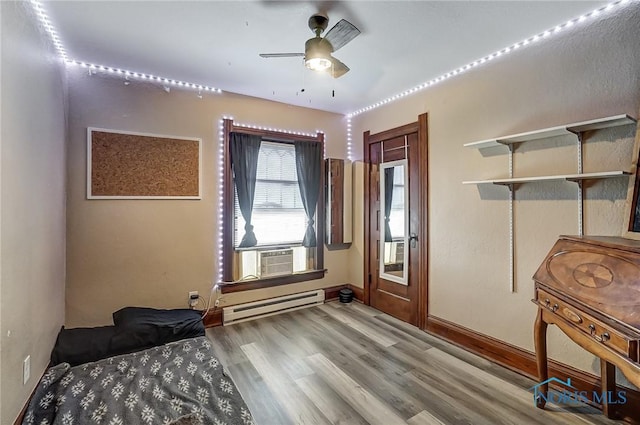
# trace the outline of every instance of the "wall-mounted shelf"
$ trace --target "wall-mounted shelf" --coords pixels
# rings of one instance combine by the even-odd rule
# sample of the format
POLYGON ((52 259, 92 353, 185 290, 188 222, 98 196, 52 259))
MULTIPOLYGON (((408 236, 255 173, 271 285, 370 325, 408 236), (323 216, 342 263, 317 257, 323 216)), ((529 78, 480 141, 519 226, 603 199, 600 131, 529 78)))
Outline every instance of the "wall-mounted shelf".
POLYGON ((557 175, 549 176, 542 176, 522 177, 473 181, 463 181, 462 184, 487 184, 504 185, 528 183, 543 181, 563 180, 575 182, 585 180, 591 180, 611 178, 626 176, 630 175, 630 173, 625 171, 607 171, 605 172, 599 172, 576 174, 557 175))
POLYGON ((584 132, 633 124, 637 121, 628 115, 624 114, 548 128, 464 144, 464 147, 479 149, 491 148, 501 146, 507 146, 509 155, 509 178, 471 181, 463 181, 462 183, 468 185, 474 185, 490 184, 507 186, 509 190, 509 237, 510 253, 509 257, 510 277, 510 291, 515 293, 515 274, 514 259, 515 255, 514 240, 514 212, 515 190, 518 184, 546 181, 569 181, 577 183, 578 217, 578 234, 583 235, 583 225, 584 180, 594 180, 621 177, 631 175, 626 171, 612 171, 583 173, 583 159, 582 148, 584 132), (577 139, 577 174, 552 175, 523 177, 514 177, 513 166, 514 152, 520 144, 529 141, 567 135, 574 134, 577 139))
POLYGON ((538 130, 512 135, 491 139, 464 144, 465 147, 480 149, 521 143, 534 140, 547 138, 570 134, 578 134, 586 131, 602 129, 630 124, 634 124, 636 120, 626 114, 624 115, 619 115, 582 122, 570 124, 538 130))

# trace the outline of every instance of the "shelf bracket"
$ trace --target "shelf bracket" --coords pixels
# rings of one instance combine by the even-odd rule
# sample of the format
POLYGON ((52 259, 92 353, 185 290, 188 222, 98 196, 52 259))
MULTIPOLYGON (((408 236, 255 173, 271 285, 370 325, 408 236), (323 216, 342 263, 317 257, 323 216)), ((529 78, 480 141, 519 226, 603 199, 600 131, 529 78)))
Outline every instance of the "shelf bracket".
MULTIPOLYGON (((578 232, 579 236, 583 236, 584 230, 584 191, 583 180, 577 181, 578 187, 577 196, 578 194, 578 232)), ((577 152, 578 174, 583 174, 583 132, 579 131, 575 133, 577 137, 577 152)))
POLYGON ((510 154, 512 154, 516 151, 518 147, 522 142, 512 142, 501 140, 496 140, 496 143, 505 146, 509 149, 510 154))
POLYGON ((579 201, 578 207, 579 211, 578 212, 578 224, 579 236, 583 236, 584 232, 584 210, 583 206, 584 202, 584 182, 581 180, 577 182, 578 186, 578 203, 579 201))
MULTIPOLYGON (((515 293, 515 255, 514 232, 514 213, 515 185, 511 182, 508 186, 509 190, 509 274, 510 292, 515 293)), ((513 178, 513 166, 514 152, 517 147, 515 144, 508 144, 509 152, 509 178, 513 178)))
POLYGON ((510 192, 517 190, 517 183, 513 183, 507 182, 504 183, 500 182, 493 182, 494 185, 502 186, 507 187, 510 192))

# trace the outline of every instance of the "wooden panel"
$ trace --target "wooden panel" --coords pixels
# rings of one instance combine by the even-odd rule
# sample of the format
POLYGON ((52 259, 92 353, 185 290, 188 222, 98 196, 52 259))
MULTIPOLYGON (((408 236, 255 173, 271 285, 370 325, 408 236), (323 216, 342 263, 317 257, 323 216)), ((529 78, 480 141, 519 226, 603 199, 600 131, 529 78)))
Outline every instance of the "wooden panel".
POLYGON ((328 243, 343 243, 343 222, 342 218, 343 212, 344 172, 344 161, 327 159, 329 166, 327 180, 331 179, 330 185, 331 191, 330 195, 331 202, 327 209, 330 219, 330 228, 327 228, 328 243))
POLYGON ((348 285, 341 285, 332 287, 326 288, 324 288, 325 296, 325 302, 338 299, 339 297, 339 292, 340 290, 348 287, 348 285))
MULTIPOLYGON (((379 142, 383 140, 389 139, 401 136, 418 131, 419 127, 418 121, 398 127, 394 128, 390 130, 374 134, 369 136, 368 143, 375 143, 379 142)), ((369 133, 368 131, 365 133, 369 133)))
POLYGON ((209 309, 207 313, 203 319, 203 323, 206 328, 214 327, 222 325, 222 309, 209 309))
POLYGON ((140 198, 163 199, 200 199, 201 145, 200 139, 144 134, 89 128, 88 135, 87 199, 140 198))
POLYGON ((379 237, 379 168, 381 143, 375 143, 371 142, 371 136, 369 130, 363 133, 364 165, 364 206, 363 210, 364 214, 364 276, 365 280, 364 285, 364 303, 370 305, 373 277, 378 275, 379 259, 379 244, 375 242, 379 237))
POLYGON ((356 287, 352 285, 349 285, 349 287, 354 293, 354 298, 359 301, 364 303, 364 288, 356 287))
POLYGON ((427 114, 420 114, 417 122, 375 134, 367 131, 363 133, 363 147, 365 168, 364 219, 364 278, 364 303, 381 309, 401 319, 423 328, 427 318, 428 270, 428 144, 427 114), (409 262, 406 266, 409 270, 409 285, 395 285, 379 277, 380 198, 379 183, 380 177, 379 166, 383 157, 385 162, 398 159, 406 158, 408 162, 410 187, 409 224, 409 232, 416 235, 415 245, 410 248, 409 262))
POLYGON ((325 212, 327 224, 325 237, 325 241, 328 246, 334 248, 347 248, 351 242, 351 223, 346 223, 346 220, 351 220, 351 205, 346 203, 351 202, 351 198, 344 195, 352 192, 345 186, 352 181, 345 173, 351 173, 351 168, 350 163, 345 165, 345 160, 341 159, 327 158, 325 161, 325 169, 326 173, 325 180, 326 203, 325 212))
POLYGON ((276 367, 269 354, 264 351, 261 346, 255 343, 251 343, 242 346, 241 348, 255 369, 257 370, 277 399, 291 418, 296 418, 296 423, 323 424, 329 423, 315 406, 306 402, 306 396, 295 386, 289 384, 289 380, 283 373, 283 371, 276 367))
POLYGON ((353 424, 368 425, 369 423, 363 418, 345 401, 334 391, 326 386, 322 380, 316 376, 307 376, 296 380, 296 383, 312 402, 327 418, 333 424, 353 424))
MULTIPOLYGON (((535 354, 490 337, 433 316, 428 316, 426 331, 442 338, 485 358, 537 381, 538 377, 535 354)), ((571 378, 571 382, 577 391, 585 391, 587 395, 601 390, 600 378, 555 361, 549 360, 549 376, 566 377, 571 378)), ((640 413, 635 406, 640 406, 640 392, 622 387, 617 389, 626 391, 628 402, 624 404, 615 406, 617 416, 632 424, 640 424, 640 413)), ((590 400, 590 404, 602 410, 602 405, 596 401, 590 400)), ((561 386, 555 388, 562 390, 561 386)))
MULTIPOLYGON (((208 334, 224 365, 230 365, 231 374, 255 416, 257 423, 272 424, 307 423, 338 423, 384 425, 398 421, 411 424, 450 424, 611 425, 618 423, 605 418, 592 407, 586 405, 566 407, 558 405, 545 410, 535 409, 530 390, 535 381, 484 359, 422 331, 415 327, 360 303, 331 303, 233 326, 207 329, 208 334), (398 342, 388 346, 380 345, 379 336, 398 342), (247 356, 238 348, 252 346, 247 356), (304 362, 312 369, 312 374, 302 366, 304 362), (336 320, 336 311, 344 320, 336 320), (311 418, 310 411, 320 416, 311 418), (353 323, 365 332, 354 329, 353 323)), ((635 408, 638 400, 630 398, 629 405, 635 408)))
POLYGON ((445 424, 425 410, 423 410, 418 414, 406 421, 408 425, 445 425, 445 424))
POLYGON ((309 362, 318 373, 324 376, 326 381, 332 388, 336 392, 352 406, 360 415, 370 423, 380 423, 389 425, 396 424, 406 424, 403 420, 383 403, 352 379, 322 354, 318 353, 308 358, 309 362))
POLYGON ((536 288, 536 298, 538 306, 549 309, 549 313, 558 316, 561 320, 565 320, 572 324, 586 334, 594 336, 609 335, 609 339, 604 339, 600 342, 634 361, 638 361, 637 357, 638 353, 637 347, 639 336, 635 335, 621 333, 603 323, 586 313, 576 309, 562 300, 539 288, 536 288))
POLYGON ((593 315, 603 317, 602 321, 610 321, 630 329, 640 336, 640 318, 637 313, 640 306, 638 274, 640 276, 640 256, 637 251, 637 242, 619 238, 608 238, 606 244, 598 245, 599 239, 594 239, 590 241, 591 237, 571 237, 563 236, 558 240, 534 275, 534 280, 543 284, 559 294, 565 294, 591 310, 593 315))
POLYGON ((241 386, 246 386, 250 385, 252 391, 244 391, 242 395, 248 405, 252 406, 251 411, 255 424, 297 425, 289 418, 281 404, 277 399, 261 377, 259 372, 255 369, 249 361, 243 361, 229 366, 228 369, 236 385, 241 386))
POLYGON ((271 287, 323 278, 326 270, 312 270, 312 271, 296 273, 294 274, 249 281, 230 283, 220 283, 220 289, 221 293, 224 294, 271 287))
POLYGON ((398 341, 384 334, 378 330, 359 321, 352 318, 347 314, 337 309, 333 309, 325 305, 317 307, 327 314, 340 322, 357 331, 363 335, 384 347, 388 347, 398 342, 398 341))
POLYGON ((421 233, 418 241, 421 260, 418 267, 414 272, 418 273, 418 280, 422 283, 419 288, 417 296, 418 300, 418 322, 417 326, 421 329, 425 328, 428 315, 428 288, 429 266, 429 230, 430 226, 429 215, 429 177, 428 114, 425 113, 418 116, 418 151, 420 175, 420 190, 422 193, 420 200, 421 204, 419 209, 420 213, 421 233))

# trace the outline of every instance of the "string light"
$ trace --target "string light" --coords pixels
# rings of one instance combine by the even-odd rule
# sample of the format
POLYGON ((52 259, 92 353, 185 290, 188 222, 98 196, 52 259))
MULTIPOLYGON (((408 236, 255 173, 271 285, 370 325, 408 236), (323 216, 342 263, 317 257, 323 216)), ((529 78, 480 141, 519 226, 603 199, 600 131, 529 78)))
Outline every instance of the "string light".
POLYGON ((219 120, 218 131, 218 154, 217 158, 218 180, 217 188, 218 192, 218 196, 217 219, 218 223, 216 241, 217 239, 217 249, 218 249, 216 282, 223 282, 224 247, 223 246, 224 220, 224 201, 223 197, 224 193, 224 119, 233 119, 233 117, 228 116, 224 116, 219 120))
POLYGON ((347 114, 348 124, 351 118, 417 92, 460 74, 496 58, 510 53, 522 47, 539 41, 544 38, 547 38, 577 24, 581 24, 590 19, 597 17, 618 7, 630 3, 635 0, 618 0, 596 9, 579 17, 569 20, 561 24, 507 47, 486 56, 440 76, 434 78, 426 82, 385 99, 347 114))
POLYGON ((68 60, 68 56, 61 40, 57 33, 40 1, 36 0, 30 0, 30 4, 34 11, 37 17, 40 24, 44 29, 48 35, 57 52, 61 59, 65 62, 68 60))
MULTIPOLYGON (((411 88, 387 98, 347 114, 347 157, 352 161, 353 151, 351 125, 351 119, 356 116, 428 88, 448 79, 484 64, 496 58, 510 53, 523 47, 549 37, 575 25, 597 17, 618 7, 634 2, 636 0, 618 0, 575 18, 507 47, 411 88)), ((204 92, 222 93, 221 89, 209 86, 171 79, 148 74, 74 60, 69 59, 63 44, 40 1, 36 0, 28 0, 32 7, 41 25, 48 34, 60 57, 69 65, 75 65, 85 68, 89 68, 92 74, 98 71, 125 76, 125 85, 132 78, 155 81, 164 85, 165 91, 173 86, 198 90, 199 96, 204 92)), ((315 137, 316 134, 287 130, 276 129, 251 125, 233 124, 242 127, 281 132, 291 134, 315 137)), ((325 158, 326 156, 326 142, 325 144, 325 158)))
POLYGON ((123 75, 127 77, 158 82, 168 86, 170 85, 202 91, 216 93, 222 93, 221 89, 205 85, 170 79, 145 73, 130 71, 122 69, 69 59, 69 58, 60 38, 55 29, 41 2, 37 0, 30 0, 29 2, 42 27, 44 28, 56 49, 60 57, 66 65, 77 66, 84 68, 89 68, 91 76, 99 71, 105 73, 123 75))
POLYGON ((347 119, 347 159, 351 161, 353 161, 352 143, 352 130, 351 117, 348 116, 347 119))
POLYGON ((310 137, 317 137, 318 133, 324 134, 323 130, 316 130, 316 133, 305 132, 301 131, 294 130, 280 129, 276 128, 259 126, 260 125, 248 124, 237 123, 233 122, 235 127, 243 127, 249 129, 255 129, 267 131, 278 132, 288 134, 305 136, 310 137))
POLYGON ((221 89, 209 86, 180 81, 158 76, 111 67, 73 60, 67 60, 66 63, 71 66, 78 66, 82 68, 87 68, 94 71, 104 72, 102 73, 123 75, 127 78, 134 78, 142 80, 150 80, 162 84, 166 92, 171 86, 175 86, 197 90, 200 92, 223 93, 221 89))

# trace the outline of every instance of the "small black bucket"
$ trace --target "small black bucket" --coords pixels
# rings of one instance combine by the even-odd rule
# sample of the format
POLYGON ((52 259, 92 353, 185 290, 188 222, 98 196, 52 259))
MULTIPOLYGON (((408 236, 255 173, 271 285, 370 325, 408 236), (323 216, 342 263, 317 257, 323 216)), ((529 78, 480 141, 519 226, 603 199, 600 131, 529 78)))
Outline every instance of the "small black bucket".
POLYGON ((353 298, 353 292, 352 290, 348 288, 344 288, 339 291, 339 299, 341 303, 348 303, 352 302, 353 298))

